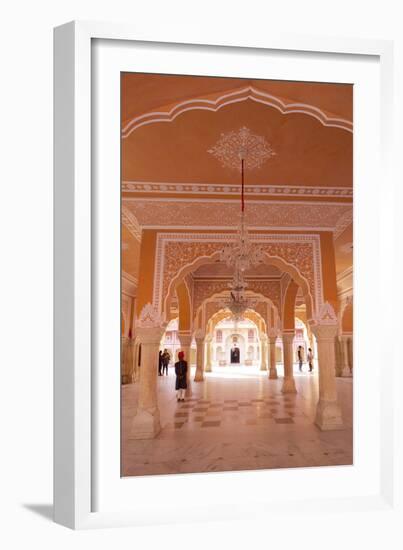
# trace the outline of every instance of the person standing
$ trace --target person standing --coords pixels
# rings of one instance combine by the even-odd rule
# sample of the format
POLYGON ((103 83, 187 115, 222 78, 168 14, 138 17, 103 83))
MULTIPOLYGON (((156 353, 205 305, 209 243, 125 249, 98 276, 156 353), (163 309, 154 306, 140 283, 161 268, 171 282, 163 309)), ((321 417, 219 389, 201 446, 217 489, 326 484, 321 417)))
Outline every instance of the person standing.
POLYGON ((168 374, 168 367, 170 359, 170 355, 167 349, 164 349, 164 352, 162 356, 162 374, 166 373, 167 376, 168 374))
POLYGON ((162 376, 163 360, 163 353, 160 349, 159 353, 158 366, 158 376, 162 376))
POLYGON ((301 345, 299 345, 298 348, 297 352, 298 358, 299 367, 299 371, 302 372, 303 358, 303 349, 301 345))
POLYGON ((308 348, 307 361, 308 359, 309 368, 309 372, 312 373, 313 369, 313 360, 314 358, 313 353, 311 348, 308 348))
POLYGON ((184 352, 180 351, 178 354, 179 361, 175 363, 175 367, 176 381, 175 388, 177 392, 177 402, 185 401, 184 396, 185 398, 185 392, 187 388, 187 371, 188 365, 184 358, 184 352))

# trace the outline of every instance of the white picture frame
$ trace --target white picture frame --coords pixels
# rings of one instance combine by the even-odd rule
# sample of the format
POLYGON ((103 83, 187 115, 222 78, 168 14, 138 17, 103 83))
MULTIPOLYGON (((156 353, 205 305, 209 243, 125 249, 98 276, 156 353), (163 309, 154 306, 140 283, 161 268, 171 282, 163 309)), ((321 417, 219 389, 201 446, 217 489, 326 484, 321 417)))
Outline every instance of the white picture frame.
MULTIPOLYGON (((355 56, 375 60, 379 69, 380 99, 379 117, 380 149, 374 152, 379 154, 382 171, 382 194, 376 184, 368 192, 368 210, 373 213, 375 204, 380 205, 371 235, 380 243, 374 253, 375 259, 387 260, 391 264, 395 245, 390 213, 393 209, 393 175, 391 167, 393 103, 392 71, 393 44, 386 41, 287 35, 257 36, 254 41, 238 37, 231 43, 205 33, 205 44, 197 43, 183 31, 181 35, 150 36, 129 25, 102 23, 74 22, 55 28, 54 55, 55 71, 55 301, 54 486, 55 521, 75 529, 124 525, 138 525, 178 521, 175 505, 163 516, 151 497, 160 486, 162 503, 171 490, 172 482, 202 488, 208 478, 196 475, 137 478, 136 493, 144 496, 143 505, 120 501, 116 480, 105 480, 109 488, 108 503, 99 510, 98 486, 108 472, 95 456, 104 448, 98 442, 100 432, 104 431, 96 401, 104 395, 107 384, 97 378, 96 362, 99 355, 98 343, 95 338, 99 312, 104 316, 106 304, 98 306, 103 285, 111 277, 116 284, 119 253, 114 240, 119 228, 110 242, 102 242, 102 256, 117 261, 115 271, 104 271, 104 282, 96 278, 99 267, 99 216, 103 216, 106 197, 99 197, 93 187, 98 168, 93 157, 94 142, 98 139, 92 126, 97 107, 93 104, 94 82, 94 46, 97 41, 113 41, 117 45, 154 44, 163 50, 171 43, 200 57, 207 51, 209 55, 237 49, 244 56, 256 56, 272 51, 288 56, 293 53, 309 57, 320 53, 331 62, 355 56)), ((223 514, 203 497, 198 505, 191 501, 181 516, 181 521, 238 517, 251 514, 250 502, 259 502, 266 512, 275 513, 286 503, 289 513, 297 511, 296 500, 311 497, 310 508, 332 511, 348 507, 353 510, 392 510, 394 499, 394 443, 393 424, 389 420, 395 414, 394 403, 388 392, 393 378, 394 356, 392 348, 383 350, 383 371, 389 383, 375 386, 378 371, 374 367, 367 390, 380 398, 379 416, 373 419, 380 427, 376 450, 379 454, 375 461, 379 479, 367 490, 348 490, 343 485, 327 499, 322 495, 319 486, 328 474, 324 471, 316 481, 308 479, 319 488, 309 493, 304 485, 281 502, 258 495, 256 487, 262 483, 264 473, 253 472, 238 474, 213 475, 221 491, 228 491, 229 501, 223 514), (246 495, 247 487, 250 494, 243 505, 238 495, 246 495)), ((366 287, 379 277, 379 292, 373 299, 376 312, 387 304, 382 293, 393 284, 394 272, 374 268, 366 287)), ((297 482, 298 472, 286 470, 270 474, 271 485, 297 482)), ((112 221, 120 214, 115 194, 111 201, 112 221)), ((380 319, 377 333, 388 335, 387 321, 380 319)), ((378 347, 370 357, 363 352, 362 358, 374 362, 380 358, 378 347)), ((363 439, 371 440, 371 430, 362 426, 363 439)), ((358 293, 359 305, 365 301, 367 288, 358 293)), ((369 469, 361 479, 363 488, 372 474, 369 469)), ((116 406, 111 436, 116 441, 116 406)), ((359 238, 364 242, 363 230, 358 229, 359 238)), ((365 395, 361 396, 359 406, 365 405, 365 395)), ((364 162, 362 147, 359 162, 364 162)), ((148 65, 144 57, 140 67, 148 65)), ((114 53, 108 61, 114 63, 114 53)))

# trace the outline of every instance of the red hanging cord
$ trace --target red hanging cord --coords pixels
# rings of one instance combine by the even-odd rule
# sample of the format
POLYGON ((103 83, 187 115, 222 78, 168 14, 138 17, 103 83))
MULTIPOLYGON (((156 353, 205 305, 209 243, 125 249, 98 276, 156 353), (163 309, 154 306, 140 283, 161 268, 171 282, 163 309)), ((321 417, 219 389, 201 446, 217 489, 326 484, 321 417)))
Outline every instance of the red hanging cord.
POLYGON ((244 160, 242 157, 241 162, 241 167, 242 181, 241 200, 241 211, 244 212, 244 160))

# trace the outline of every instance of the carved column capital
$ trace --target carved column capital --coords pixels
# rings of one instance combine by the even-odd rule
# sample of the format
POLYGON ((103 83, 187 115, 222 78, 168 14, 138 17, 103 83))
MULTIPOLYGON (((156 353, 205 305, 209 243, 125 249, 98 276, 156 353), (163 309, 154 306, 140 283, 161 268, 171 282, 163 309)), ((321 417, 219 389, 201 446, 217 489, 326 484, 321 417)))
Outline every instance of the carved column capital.
POLYGON ((191 334, 188 332, 184 332, 178 331, 178 337, 180 341, 181 346, 186 347, 190 346, 192 341, 192 334, 191 334))
POLYGON ((317 339, 328 340, 334 340, 338 333, 338 318, 333 307, 329 302, 325 302, 321 307, 318 315, 315 319, 310 328, 313 333, 317 339))
POLYGON ((165 327, 137 327, 136 332, 136 343, 145 344, 152 344, 159 345, 165 331, 165 327))
POLYGON ((194 337, 197 343, 204 341, 206 334, 204 333, 206 332, 201 329, 197 329, 194 333, 194 337))
POLYGON ((278 328, 275 328, 273 327, 268 329, 267 334, 270 339, 270 340, 275 339, 277 339, 279 332, 278 328))
POLYGON ((338 324, 331 324, 318 324, 312 325, 311 329, 317 340, 329 340, 334 341, 334 340, 338 333, 338 324))
POLYGON ((135 325, 136 329, 136 333, 138 333, 140 329, 147 328, 151 328, 160 329, 164 332, 168 323, 164 322, 161 316, 151 303, 147 303, 142 309, 138 319, 136 320, 135 325))
POLYGON ((282 338, 284 343, 292 343, 294 339, 295 335, 295 331, 283 331, 282 334, 282 338))
POLYGON ((338 337, 344 342, 350 340, 352 337, 352 333, 343 333, 338 337))

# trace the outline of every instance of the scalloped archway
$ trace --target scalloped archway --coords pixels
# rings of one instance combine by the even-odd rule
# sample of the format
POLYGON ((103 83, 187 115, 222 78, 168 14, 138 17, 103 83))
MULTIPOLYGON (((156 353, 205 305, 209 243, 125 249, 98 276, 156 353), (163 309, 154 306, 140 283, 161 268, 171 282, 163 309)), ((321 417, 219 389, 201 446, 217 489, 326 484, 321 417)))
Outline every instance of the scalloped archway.
MULTIPOLYGON (((228 295, 228 291, 223 291, 218 293, 214 293, 203 301, 203 302, 199 307, 194 318, 194 328, 202 328, 202 326, 206 326, 211 318, 217 313, 225 311, 220 302, 224 297, 228 295), (207 309, 209 305, 217 311, 213 313, 207 309)), ((247 291, 247 295, 252 298, 256 298, 259 300, 259 304, 264 303, 270 307, 273 312, 274 325, 279 317, 278 310, 270 298, 258 293, 251 291, 247 291)), ((269 319, 265 319, 263 315, 254 309, 247 312, 249 316, 256 316, 263 322, 266 328, 269 328, 270 323, 269 319)), ((229 316, 228 311, 224 316, 229 316)))
POLYGON ((143 126, 158 123, 170 123, 183 113, 194 110, 217 111, 228 105, 249 100, 265 105, 270 108, 274 108, 284 115, 301 113, 314 118, 320 122, 323 126, 339 128, 348 132, 352 133, 353 129, 353 123, 349 120, 338 117, 331 116, 319 108, 309 104, 300 102, 291 102, 287 103, 275 96, 251 86, 230 91, 217 97, 208 96, 206 97, 197 97, 179 102, 172 107, 164 110, 152 111, 138 116, 129 121, 122 129, 122 138, 126 139, 137 129, 143 126))
MULTIPOLYGON (((265 257, 265 262, 269 265, 273 265, 281 271, 289 274, 302 290, 307 309, 307 315, 308 319, 313 318, 314 306, 309 284, 308 282, 297 269, 297 268, 278 256, 269 256, 266 252, 265 257)), ((190 273, 194 271, 203 265, 216 262, 219 258, 221 252, 217 251, 208 256, 203 256, 199 257, 180 268, 176 275, 171 281, 168 287, 168 292, 165 298, 163 308, 163 315, 165 319, 169 315, 170 305, 174 290, 181 281, 190 273)))
MULTIPOLYGON (((213 331, 218 323, 225 319, 232 317, 230 313, 223 309, 221 309, 210 317, 210 318, 207 322, 207 324, 209 331, 213 331)), ((264 320, 259 313, 252 310, 250 311, 246 311, 244 315, 245 318, 251 321, 255 324, 258 329, 259 327, 257 323, 259 321, 265 324, 264 320)))

